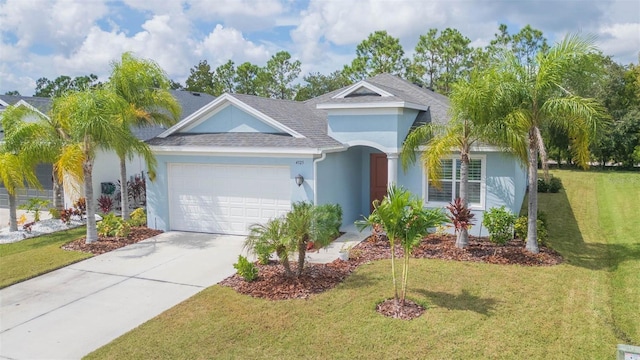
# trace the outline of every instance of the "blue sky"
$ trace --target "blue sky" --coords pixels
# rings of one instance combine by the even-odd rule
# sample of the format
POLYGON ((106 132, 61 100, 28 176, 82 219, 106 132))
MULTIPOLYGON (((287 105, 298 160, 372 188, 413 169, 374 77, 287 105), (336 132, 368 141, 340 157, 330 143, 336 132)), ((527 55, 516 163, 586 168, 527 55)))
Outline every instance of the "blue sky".
POLYGON ((22 95, 33 95, 37 78, 44 77, 52 79, 60 75, 78 76, 94 73, 104 80, 109 72, 109 63, 126 51, 157 61, 173 79, 184 83, 190 68, 205 59, 214 67, 232 59, 237 65, 247 60, 262 66, 277 51, 286 50, 303 63, 302 75, 311 72, 327 73, 341 68, 354 57, 356 45, 375 30, 387 30, 391 35, 400 39, 407 55, 411 56, 418 37, 430 28, 455 28, 471 40, 473 46, 484 46, 492 39, 500 23, 506 23, 513 33, 528 24, 542 31, 551 42, 570 32, 581 32, 597 35, 597 44, 603 52, 622 64, 637 63, 640 49, 640 1, 632 0, 393 0, 135 0, 0 0, 0 93, 17 89, 22 95))

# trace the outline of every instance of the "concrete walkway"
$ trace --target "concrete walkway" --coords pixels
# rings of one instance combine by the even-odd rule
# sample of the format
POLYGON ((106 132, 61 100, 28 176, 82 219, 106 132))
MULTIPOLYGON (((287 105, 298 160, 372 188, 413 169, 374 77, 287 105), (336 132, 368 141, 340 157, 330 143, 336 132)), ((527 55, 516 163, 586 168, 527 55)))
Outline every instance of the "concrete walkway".
POLYGON ((172 232, 168 232, 155 237, 66 267, 24 282, 0 290, 0 359, 78 359, 177 304, 234 273, 233 264, 242 250, 244 237, 235 236, 172 232))
MULTIPOLYGON (((78 359, 212 285, 235 273, 232 265, 243 251, 244 237, 237 236, 176 232, 168 232, 146 240, 66 267, 38 277, 0 290, 0 359, 78 359)), ((338 258, 338 253, 341 248, 355 245, 366 238, 371 231, 358 232, 353 225, 342 230, 347 232, 327 248, 315 253, 308 253, 308 261, 316 263, 328 263, 338 258)))

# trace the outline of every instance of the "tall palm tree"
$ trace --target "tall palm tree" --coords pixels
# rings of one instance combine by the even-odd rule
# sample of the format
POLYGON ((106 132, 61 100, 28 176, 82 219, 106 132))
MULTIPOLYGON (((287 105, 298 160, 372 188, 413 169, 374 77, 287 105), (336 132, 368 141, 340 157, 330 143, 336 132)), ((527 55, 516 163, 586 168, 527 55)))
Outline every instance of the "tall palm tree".
MULTIPOLYGON (((170 80, 160 66, 152 60, 135 58, 130 52, 122 53, 121 62, 112 62, 112 72, 107 86, 111 89, 129 105, 121 115, 121 124, 127 131, 132 127, 142 127, 155 125, 172 126, 179 118, 181 111, 180 105, 170 92, 170 80)), ((147 160, 152 155, 148 146, 143 146, 129 147, 126 143, 127 147, 115 149, 120 161, 120 175, 122 216, 125 220, 129 218, 129 209, 126 166, 126 160, 131 159, 134 154, 142 155, 147 160)))
MULTIPOLYGON (((484 143, 505 147, 516 153, 522 153, 523 145, 522 139, 513 129, 502 124, 488 121, 495 116, 496 109, 492 106, 494 88, 490 86, 487 78, 493 75, 474 72, 469 78, 454 84, 450 95, 451 105, 450 111, 451 119, 447 124, 428 123, 414 128, 407 137, 403 145, 400 156, 404 170, 416 161, 416 154, 422 150, 420 157, 423 166, 429 175, 430 184, 436 187, 441 187, 441 179, 442 159, 453 152, 460 152, 460 186, 458 196, 467 207, 469 203, 469 195, 468 188, 470 156, 473 145, 484 143), (510 142, 503 141, 506 137, 510 142)), ((457 231, 456 246, 460 248, 466 248, 469 240, 468 229, 463 227, 457 231)))
POLYGON ((25 187, 25 183, 36 188, 41 188, 35 173, 35 167, 37 160, 32 153, 19 151, 20 139, 17 131, 22 120, 29 114, 29 110, 23 107, 8 106, 2 114, 2 128, 5 134, 5 138, 0 145, 0 183, 6 188, 9 198, 9 211, 10 227, 9 231, 13 232, 18 230, 17 223, 17 199, 16 194, 17 190, 25 187))
MULTIPOLYGON (((144 151, 142 143, 132 135, 128 128, 122 127, 121 114, 129 109, 128 104, 114 92, 109 89, 88 89, 81 91, 68 93, 53 100, 52 117, 58 122, 66 140, 61 150, 61 154, 58 160, 59 167, 74 172, 81 168, 84 182, 84 194, 86 198, 87 224, 87 230, 86 243, 92 243, 98 240, 95 215, 95 203, 93 194, 92 173, 95 157, 98 150, 111 150, 122 148, 131 147, 137 151, 144 151), (68 167, 77 167, 72 170, 68 167)), ((155 164, 151 156, 149 163, 151 169, 155 164)))
MULTIPOLYGON (((53 196, 53 207, 60 211, 64 208, 61 182, 65 176, 69 176, 77 182, 82 179, 81 173, 63 175, 56 166, 64 141, 64 134, 60 129, 60 124, 50 117, 43 116, 39 113, 25 107, 19 107, 24 113, 19 117, 15 117, 7 118, 12 135, 4 139, 22 154, 27 155, 35 161, 41 163, 50 163, 54 164, 52 173, 54 198, 53 196), (24 120, 29 117, 29 121, 24 120)), ((67 182, 68 186, 75 182, 67 182)))
POLYGON ((580 97, 562 87, 563 80, 570 76, 578 59, 594 51, 593 38, 583 38, 576 35, 568 35, 546 52, 539 52, 535 58, 535 63, 529 70, 511 54, 506 54, 493 70, 497 74, 490 85, 496 89, 492 105, 503 112, 493 121, 515 127, 527 140, 527 156, 529 189, 528 206, 528 225, 526 249, 534 254, 539 252, 537 237, 537 200, 538 156, 546 163, 546 152, 540 129, 548 126, 567 131, 571 140, 572 156, 576 163, 583 167, 588 167, 590 141, 597 129, 608 116, 604 107, 594 99, 580 97))

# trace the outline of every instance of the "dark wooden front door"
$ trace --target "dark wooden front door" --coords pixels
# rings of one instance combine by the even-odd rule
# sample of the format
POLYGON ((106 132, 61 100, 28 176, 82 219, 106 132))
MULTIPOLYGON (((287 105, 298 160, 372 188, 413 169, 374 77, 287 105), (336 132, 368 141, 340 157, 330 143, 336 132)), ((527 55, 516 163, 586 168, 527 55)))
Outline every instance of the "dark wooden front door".
POLYGON ((386 153, 376 153, 374 154, 370 154, 370 210, 373 211, 373 207, 372 202, 375 200, 382 200, 387 193, 388 169, 386 153))

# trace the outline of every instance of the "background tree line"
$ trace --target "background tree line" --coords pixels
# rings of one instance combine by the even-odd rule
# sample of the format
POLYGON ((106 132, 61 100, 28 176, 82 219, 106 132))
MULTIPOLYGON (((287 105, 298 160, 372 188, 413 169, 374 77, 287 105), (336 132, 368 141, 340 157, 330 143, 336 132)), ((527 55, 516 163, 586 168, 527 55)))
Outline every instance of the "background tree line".
MULTIPOLYGON (((171 88, 208 93, 215 96, 226 92, 302 101, 327 93, 368 77, 387 72, 447 96, 451 93, 453 84, 460 80, 468 80, 472 70, 486 69, 501 59, 506 51, 513 54, 527 72, 536 71, 535 54, 548 51, 549 46, 542 32, 527 25, 515 34, 510 34, 506 25, 501 24, 490 44, 484 47, 471 47, 471 40, 455 29, 447 28, 441 31, 434 28, 421 35, 411 57, 406 56, 400 41, 383 30, 372 33, 357 46, 355 57, 350 63, 328 74, 309 73, 300 79, 301 63, 285 51, 276 52, 263 67, 247 62, 237 65, 231 60, 213 69, 206 59, 192 67, 184 85, 171 80, 171 88)), ((591 144, 592 160, 602 164, 613 162, 629 167, 640 162, 640 65, 621 65, 602 53, 592 53, 577 61, 571 75, 563 80, 562 87, 567 93, 596 99, 606 107, 613 121, 599 132, 591 144)), ((45 78, 38 79, 35 96, 55 97, 69 90, 76 90, 97 85, 97 75, 75 77, 61 76, 52 81, 45 78)), ((561 164, 572 164, 571 136, 551 123, 540 130, 548 146, 548 156, 561 164)))

